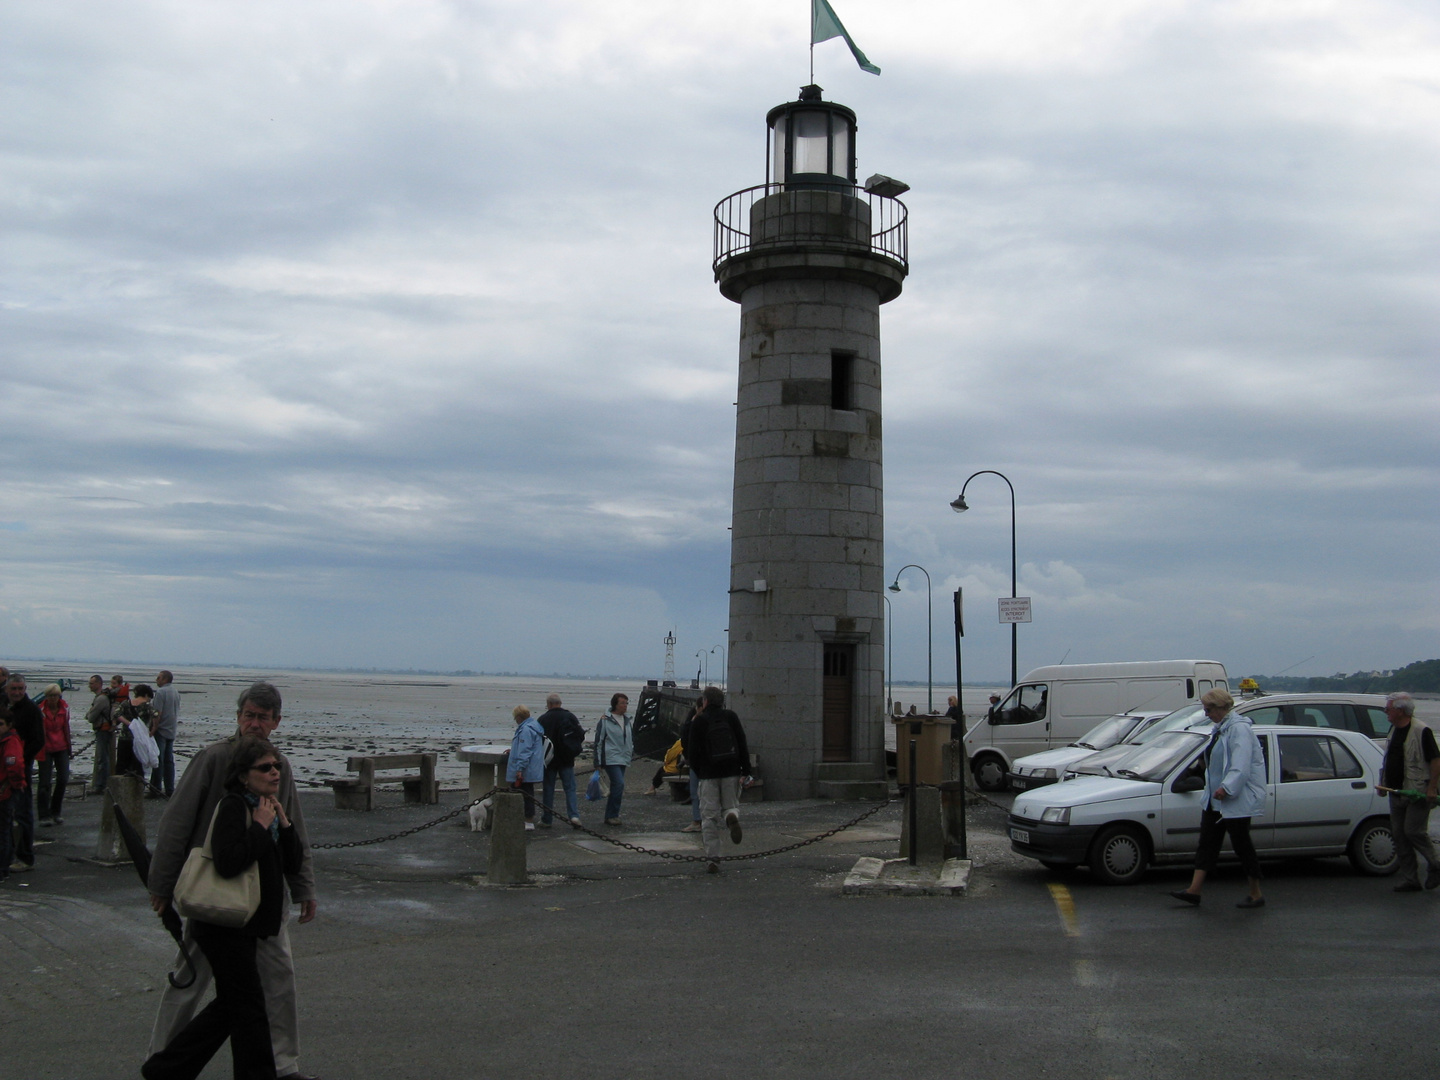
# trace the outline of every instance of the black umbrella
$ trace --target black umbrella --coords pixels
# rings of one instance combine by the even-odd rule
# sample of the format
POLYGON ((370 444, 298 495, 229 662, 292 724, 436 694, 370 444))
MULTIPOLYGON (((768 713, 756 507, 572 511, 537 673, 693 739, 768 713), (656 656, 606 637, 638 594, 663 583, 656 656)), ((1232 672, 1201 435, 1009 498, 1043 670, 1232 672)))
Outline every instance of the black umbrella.
MULTIPOLYGON (((111 804, 122 839, 142 881, 148 889, 148 879, 151 862, 151 854, 144 839, 129 821, 119 806, 111 804)), ((162 924, 179 946, 184 960, 184 968, 189 971, 189 978, 182 982, 178 980, 174 971, 167 975, 170 985, 178 989, 185 989, 194 983, 196 973, 183 937, 183 924, 173 905, 167 904, 160 914, 162 924)))

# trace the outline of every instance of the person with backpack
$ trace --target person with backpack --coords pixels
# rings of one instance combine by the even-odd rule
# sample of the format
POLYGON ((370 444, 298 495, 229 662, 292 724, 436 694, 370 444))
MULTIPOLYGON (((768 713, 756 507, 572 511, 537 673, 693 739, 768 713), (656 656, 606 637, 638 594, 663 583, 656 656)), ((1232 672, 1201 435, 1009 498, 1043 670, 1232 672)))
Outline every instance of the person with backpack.
POLYGON ((710 873, 719 873, 721 819, 734 844, 739 844, 743 837, 738 810, 742 778, 748 774, 750 757, 743 728, 737 715, 724 707, 724 692, 717 687, 707 686, 697 704, 697 713, 690 725, 684 749, 693 774, 698 777, 703 843, 710 873))
POLYGON ((621 692, 612 696, 609 713, 597 723, 594 740, 596 768, 603 770, 609 781, 609 793, 606 805, 604 819, 606 825, 617 826, 621 824, 619 816, 624 789, 625 772, 633 756, 632 730, 628 712, 628 697, 621 692))
POLYGON ((553 753, 544 770, 541 827, 550 827, 552 823, 555 782, 559 778, 565 797, 569 823, 574 826, 580 826, 574 768, 575 761, 583 747, 585 730, 573 713, 561 707, 562 701, 558 694, 552 693, 546 699, 547 710, 537 721, 553 747, 553 753))

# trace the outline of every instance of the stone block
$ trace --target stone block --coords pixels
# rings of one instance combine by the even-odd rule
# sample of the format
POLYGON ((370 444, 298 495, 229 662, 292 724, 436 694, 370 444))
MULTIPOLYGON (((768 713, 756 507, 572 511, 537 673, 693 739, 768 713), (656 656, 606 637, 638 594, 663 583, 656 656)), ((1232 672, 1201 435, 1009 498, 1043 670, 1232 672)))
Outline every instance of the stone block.
POLYGON ((838 484, 841 479, 842 468, 841 463, 848 459, 829 457, 812 457, 802 458, 800 479, 804 482, 815 484, 838 484))
POLYGON ((795 427, 816 431, 824 431, 829 429, 832 411, 827 404, 809 405, 798 405, 796 412, 796 420, 795 427))
POLYGON ((877 520, 878 515, 861 514, 848 511, 837 511, 830 514, 830 535, 861 539, 868 539, 871 529, 871 523, 877 520))
POLYGON ((768 482, 799 481, 799 457, 767 457, 764 461, 764 479, 768 482))
POLYGON ((114 810, 117 805, 129 822, 143 838, 147 833, 144 817, 144 784, 140 779, 129 775, 112 776, 108 780, 101 803, 98 839, 94 857, 96 861, 104 863, 129 862, 130 857, 121 837, 114 810))
POLYGON ((881 510, 879 492, 872 488, 856 486, 850 486, 845 488, 848 498, 849 509, 854 512, 868 515, 879 514, 881 510))
POLYGON ((814 433, 807 430, 800 431, 786 431, 783 435, 782 453, 800 456, 806 456, 814 453, 814 433))
POLYGON ((776 405, 769 407, 766 411, 766 431, 778 434, 788 429, 799 428, 797 406, 776 405))
POLYGON ((493 796, 492 823, 490 833, 490 847, 487 868, 487 879, 492 884, 522 884, 527 883, 526 842, 523 794, 517 791, 499 791, 493 796))
POLYGON ((830 304, 801 303, 793 307, 794 325, 798 327, 828 329, 840 329, 842 325, 842 309, 830 304))
POLYGON ((902 830, 900 850, 901 857, 908 859, 910 852, 910 843, 914 842, 917 861, 928 863, 943 863, 945 856, 945 835, 941 804, 940 788, 921 784, 914 789, 916 818, 916 830, 913 838, 910 833, 908 805, 901 809, 902 830))
POLYGON ((848 558, 847 542, 843 539, 831 536, 803 536, 795 538, 795 557, 801 560, 823 562, 845 562, 848 558))
POLYGON ((793 536, 832 536, 830 525, 830 512, 822 510, 790 509, 785 511, 782 528, 793 536))
POLYGON ((808 564, 808 576, 806 584, 813 588, 855 590, 859 591, 861 580, 860 566, 833 563, 815 564, 808 564))

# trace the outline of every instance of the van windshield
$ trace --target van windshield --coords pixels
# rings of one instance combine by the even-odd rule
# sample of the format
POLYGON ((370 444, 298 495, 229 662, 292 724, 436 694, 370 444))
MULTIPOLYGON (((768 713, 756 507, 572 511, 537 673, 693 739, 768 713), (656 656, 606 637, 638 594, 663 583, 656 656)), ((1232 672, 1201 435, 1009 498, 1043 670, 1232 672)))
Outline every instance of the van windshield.
POLYGON ((1151 782, 1160 782, 1183 761, 1189 758, 1208 741, 1202 732, 1188 731, 1169 731, 1144 745, 1137 745, 1130 754, 1112 767, 1114 776, 1151 782))

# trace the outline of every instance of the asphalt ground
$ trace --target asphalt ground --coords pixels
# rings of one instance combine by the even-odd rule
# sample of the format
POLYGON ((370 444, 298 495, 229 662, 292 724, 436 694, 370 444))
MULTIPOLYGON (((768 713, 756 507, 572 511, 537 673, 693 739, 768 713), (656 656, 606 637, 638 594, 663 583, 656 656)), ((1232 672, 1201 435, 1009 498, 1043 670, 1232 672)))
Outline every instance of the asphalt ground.
MULTIPOLYGON (((1392 879, 1359 878, 1344 860, 1315 860, 1267 867, 1265 910, 1235 910, 1245 885, 1238 869, 1220 870, 1199 909, 1182 908, 1164 894, 1188 881, 1187 870, 1154 871, 1136 888, 1105 888, 1081 872, 1055 875, 1008 851, 1003 810, 982 805, 970 817, 975 872, 967 898, 841 897, 840 882, 859 855, 895 856, 901 810, 893 804, 853 832, 784 855, 727 865, 721 874, 607 847, 560 827, 531 834, 530 865, 539 885, 501 889, 481 884, 489 838, 466 829, 463 817, 383 845, 317 853, 321 917, 293 929, 303 1030, 301 1067, 330 1080, 446 1076, 485 1078, 816 1077, 1351 1077, 1435 1075, 1440 1044, 1440 892, 1395 896, 1392 879)), ((4 1029, 3 1079, 137 1077, 171 949, 132 870, 91 864, 100 800, 67 806, 65 827, 43 830, 37 869, 0 884, 0 1025, 4 1029)), ((393 807, 367 814, 332 810, 328 791, 303 795, 312 841, 351 840, 408 828, 463 804, 462 793, 446 793, 440 807, 393 807)), ((746 804, 744 851, 763 850, 829 829, 866 806, 817 802, 746 804)), ((629 794, 618 835, 698 854, 698 839, 675 831, 689 819, 688 807, 629 794)), ((230 1076, 224 1050, 203 1076, 230 1076)), ((582 818, 597 823, 599 804, 582 804, 582 818)))

